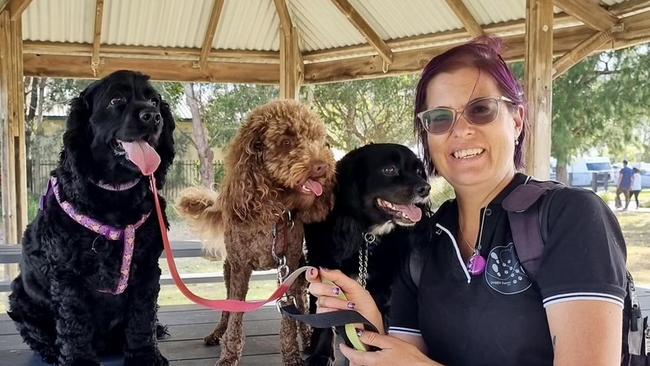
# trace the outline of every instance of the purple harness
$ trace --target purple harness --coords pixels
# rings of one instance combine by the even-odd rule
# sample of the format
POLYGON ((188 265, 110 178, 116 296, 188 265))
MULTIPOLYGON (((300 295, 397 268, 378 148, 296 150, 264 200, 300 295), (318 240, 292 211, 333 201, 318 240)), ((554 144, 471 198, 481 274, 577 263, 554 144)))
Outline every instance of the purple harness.
POLYGON ((142 216, 142 218, 134 224, 128 225, 123 229, 119 229, 108 225, 103 224, 92 218, 82 214, 79 214, 69 202, 61 200, 56 177, 51 177, 49 182, 47 191, 41 204, 42 209, 45 203, 45 197, 49 194, 50 189, 53 191, 57 201, 62 209, 75 221, 86 228, 94 232, 103 236, 109 240, 116 240, 123 239, 124 244, 122 261, 120 271, 121 275, 117 286, 115 290, 98 290, 98 291, 115 295, 123 293, 127 287, 129 276, 135 241, 135 231, 146 221, 150 214, 150 212, 142 216))

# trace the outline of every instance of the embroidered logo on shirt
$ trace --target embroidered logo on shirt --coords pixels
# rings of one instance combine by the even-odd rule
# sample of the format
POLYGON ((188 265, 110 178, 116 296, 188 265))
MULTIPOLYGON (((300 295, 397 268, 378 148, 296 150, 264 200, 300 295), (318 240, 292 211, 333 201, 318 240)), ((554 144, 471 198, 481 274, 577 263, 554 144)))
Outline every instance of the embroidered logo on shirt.
POLYGON ((532 283, 525 273, 516 254, 513 243, 510 243, 506 246, 498 246, 493 248, 490 252, 487 258, 487 264, 485 274, 485 280, 489 287, 502 294, 509 295, 520 293, 531 287, 532 283))

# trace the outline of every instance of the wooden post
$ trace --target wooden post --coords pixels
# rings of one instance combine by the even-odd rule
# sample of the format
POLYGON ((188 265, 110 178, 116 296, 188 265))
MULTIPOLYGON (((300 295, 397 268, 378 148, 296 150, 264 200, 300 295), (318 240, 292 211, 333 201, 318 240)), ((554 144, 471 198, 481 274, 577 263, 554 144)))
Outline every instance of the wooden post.
POLYGON ((27 223, 27 200, 24 102, 21 19, 18 15, 13 21, 9 10, 6 9, 0 13, 0 124, 2 128, 1 155, 2 218, 6 242, 10 244, 18 244, 27 223))
POLYGON ((550 163, 552 120, 552 74, 553 52, 553 0, 527 0, 526 4, 525 65, 525 84, 529 106, 528 120, 530 127, 527 143, 526 172, 540 179, 548 179, 550 174, 550 163))
POLYGON ((304 73, 304 68, 298 44, 298 34, 297 29, 293 25, 285 0, 275 0, 276 9, 280 20, 280 99, 299 99, 299 93, 304 73))

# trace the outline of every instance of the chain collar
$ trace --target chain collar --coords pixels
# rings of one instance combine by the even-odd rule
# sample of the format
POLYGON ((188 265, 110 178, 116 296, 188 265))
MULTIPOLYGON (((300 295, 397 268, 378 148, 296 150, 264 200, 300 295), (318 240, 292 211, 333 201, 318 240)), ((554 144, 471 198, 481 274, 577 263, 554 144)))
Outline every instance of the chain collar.
POLYGON ((358 283, 364 288, 366 288, 368 273, 367 274, 368 258, 368 250, 369 246, 374 244, 377 242, 377 238, 374 234, 370 233, 363 233, 363 237, 364 241, 359 251, 359 268, 358 283))
POLYGON ((271 253, 277 265, 277 273, 278 283, 282 283, 289 274, 290 270, 288 266, 285 254, 287 244, 287 232, 284 236, 285 241, 278 246, 278 227, 286 213, 287 218, 286 230, 292 230, 295 224, 292 216, 291 211, 285 210, 279 216, 279 220, 273 225, 272 232, 272 248, 271 253))

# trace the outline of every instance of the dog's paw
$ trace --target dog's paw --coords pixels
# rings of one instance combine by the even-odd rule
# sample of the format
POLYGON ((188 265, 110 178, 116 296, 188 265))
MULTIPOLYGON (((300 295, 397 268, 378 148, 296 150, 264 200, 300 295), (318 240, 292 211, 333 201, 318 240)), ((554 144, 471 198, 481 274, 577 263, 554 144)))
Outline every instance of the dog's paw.
POLYGON ((325 355, 311 355, 305 360, 305 365, 312 366, 334 366, 335 364, 334 359, 331 358, 325 355))
POLYGON ((210 346, 215 346, 220 344, 220 340, 218 336, 213 333, 203 338, 205 345, 210 346))
POLYGON ((159 352, 154 354, 140 355, 133 355, 125 357, 124 362, 124 366, 141 366, 145 365, 160 366, 168 366, 169 364, 168 360, 163 356, 159 352))

